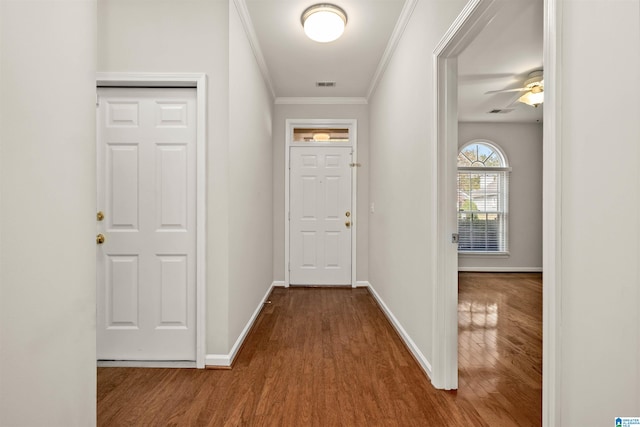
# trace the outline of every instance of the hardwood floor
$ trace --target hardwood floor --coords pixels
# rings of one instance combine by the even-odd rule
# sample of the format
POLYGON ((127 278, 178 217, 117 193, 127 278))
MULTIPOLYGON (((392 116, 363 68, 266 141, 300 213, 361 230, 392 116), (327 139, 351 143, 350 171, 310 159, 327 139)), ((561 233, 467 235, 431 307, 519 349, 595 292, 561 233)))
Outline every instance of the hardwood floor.
POLYGON ((308 288, 276 288, 264 308, 231 370, 98 368, 98 426, 105 426, 373 426, 519 426, 540 425, 541 413, 541 288, 539 275, 488 276, 464 273, 460 280, 460 388, 457 392, 435 391, 366 289, 308 288), (482 285, 488 278, 489 286, 482 285))
POLYGON ((458 313, 459 325, 459 381, 458 398, 470 400, 484 421, 492 426, 540 426, 542 422, 542 281, 541 274, 507 273, 460 273, 458 313))

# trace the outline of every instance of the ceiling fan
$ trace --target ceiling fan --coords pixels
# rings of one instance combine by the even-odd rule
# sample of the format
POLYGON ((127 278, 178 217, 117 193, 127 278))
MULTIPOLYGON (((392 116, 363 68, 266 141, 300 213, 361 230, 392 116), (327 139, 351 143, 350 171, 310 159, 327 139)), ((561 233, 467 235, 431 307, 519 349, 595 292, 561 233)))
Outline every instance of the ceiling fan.
POLYGON ((512 92, 527 92, 519 97, 518 101, 532 106, 536 108, 544 102, 544 89, 543 70, 537 70, 532 72, 528 75, 528 79, 524 81, 524 86, 519 88, 502 90, 492 91, 486 92, 486 94, 512 92))

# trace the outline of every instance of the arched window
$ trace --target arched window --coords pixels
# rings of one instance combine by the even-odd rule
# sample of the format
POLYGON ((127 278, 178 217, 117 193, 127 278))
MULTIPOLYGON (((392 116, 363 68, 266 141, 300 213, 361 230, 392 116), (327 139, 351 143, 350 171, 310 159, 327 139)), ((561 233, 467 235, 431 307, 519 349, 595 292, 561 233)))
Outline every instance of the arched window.
POLYGON ((508 179, 510 170, 506 157, 496 144, 486 141, 473 141, 466 144, 460 149, 457 162, 458 170, 457 189, 458 225, 459 240, 458 251, 462 253, 502 254, 508 253, 508 179))

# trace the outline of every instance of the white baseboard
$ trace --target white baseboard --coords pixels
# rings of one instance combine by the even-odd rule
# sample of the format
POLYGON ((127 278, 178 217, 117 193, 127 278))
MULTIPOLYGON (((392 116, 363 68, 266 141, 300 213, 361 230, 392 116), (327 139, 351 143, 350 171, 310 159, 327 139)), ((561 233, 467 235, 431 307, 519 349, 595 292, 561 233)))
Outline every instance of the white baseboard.
POLYGON ((430 363, 411 338, 391 311, 378 294, 373 286, 369 283, 368 287, 371 293, 383 312, 389 320, 398 334, 404 342, 430 380, 432 377, 432 368, 430 363))
POLYGON ((205 357, 205 367, 211 367, 226 368, 231 367, 231 359, 229 354, 206 354, 205 357))
POLYGON ((284 281, 275 281, 272 283, 272 287, 284 287, 286 286, 284 281))
POLYGON ((543 272, 542 267, 459 267, 458 270, 460 272, 497 272, 495 273, 504 272, 520 272, 524 273, 529 272, 543 272))
POLYGON ((356 287, 367 287, 367 288, 371 287, 371 284, 367 281, 357 281, 356 283, 356 287))
MULTIPOLYGON (((207 354, 205 357, 205 366, 218 367, 231 367, 237 354, 264 305, 272 291, 277 282, 273 282, 265 294, 235 343, 228 354, 207 354)), ((283 283, 279 286, 284 286, 284 281, 283 283)))
POLYGON ((97 367, 116 367, 120 368, 124 367, 147 368, 196 368, 196 361, 137 361, 131 360, 123 361, 119 361, 97 360, 97 367))

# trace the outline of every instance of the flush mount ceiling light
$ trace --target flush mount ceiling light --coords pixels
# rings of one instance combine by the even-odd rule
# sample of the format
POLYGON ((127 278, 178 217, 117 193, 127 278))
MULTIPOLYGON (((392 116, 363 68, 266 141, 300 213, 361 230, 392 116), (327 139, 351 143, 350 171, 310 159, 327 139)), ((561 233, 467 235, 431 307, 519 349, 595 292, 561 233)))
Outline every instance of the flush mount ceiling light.
POLYGON ((331 137, 329 133, 321 132, 317 132, 313 134, 313 140, 316 141, 330 141, 331 137))
POLYGON ((339 7, 332 4, 316 4, 306 9, 301 16, 301 22, 306 35, 311 39, 315 41, 324 43, 333 41, 337 39, 343 34, 345 26, 347 22, 347 16, 344 10, 339 7))

